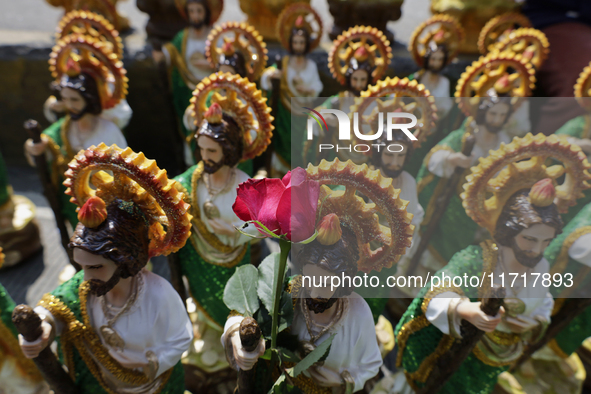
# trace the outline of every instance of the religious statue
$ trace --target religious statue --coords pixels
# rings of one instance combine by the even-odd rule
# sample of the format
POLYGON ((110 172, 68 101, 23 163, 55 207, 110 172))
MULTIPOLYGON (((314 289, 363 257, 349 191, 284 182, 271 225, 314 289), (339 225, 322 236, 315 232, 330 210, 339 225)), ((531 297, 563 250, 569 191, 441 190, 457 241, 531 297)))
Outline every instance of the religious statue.
MULTIPOLYGON (((12 322, 11 315, 15 306, 14 302, 4 287, 0 283, 0 392, 7 394, 44 394, 49 393, 49 389, 38 370, 31 360, 27 359, 23 354, 18 343, 17 331, 12 322)), ((5 261, 5 256, 0 246, 0 269, 5 261)))
POLYGON ((171 42, 167 43, 160 49, 155 47, 152 54, 156 64, 165 61, 169 68, 174 107, 183 131, 182 135, 183 139, 191 136, 191 131, 185 128, 182 121, 185 111, 189 104, 192 92, 200 81, 210 75, 214 70, 209 64, 205 54, 205 49, 207 38, 212 26, 219 18, 223 9, 223 0, 175 0, 178 10, 190 25, 178 33, 171 42))
POLYGON ((189 347, 193 337, 191 324, 182 301, 173 287, 163 278, 145 269, 149 258, 175 252, 184 245, 190 234, 190 208, 175 186, 176 182, 168 179, 165 171, 159 169, 154 161, 127 148, 123 150, 114 145, 99 144, 78 153, 69 165, 66 175, 67 194, 78 207, 79 222, 69 244, 75 260, 83 268, 75 276, 42 298, 35 310, 42 318, 42 334, 38 340, 30 342, 20 337, 21 347, 26 357, 34 358, 57 337, 63 360, 74 383, 83 393, 161 392, 182 393, 184 389, 184 373, 180 362, 181 356, 189 347))
POLYGON ((167 42, 172 40, 176 35, 180 31, 186 27, 186 20, 181 14, 177 6, 177 0, 136 0, 136 5, 139 10, 150 15, 146 25, 147 40, 153 48, 159 48, 167 42))
POLYGON ((119 14, 116 8, 116 5, 119 0, 46 0, 46 2, 55 7, 63 7, 65 15, 66 14, 74 10, 89 11, 102 15, 114 26, 117 31, 128 31, 131 27, 128 18, 125 17, 119 14))
POLYGON ((534 71, 529 63, 524 63, 513 55, 507 54, 492 54, 475 62, 461 75, 456 92, 460 107, 469 117, 459 129, 454 131, 433 147, 425 158, 417 177, 420 204, 425 208, 425 218, 422 225, 424 229, 435 226, 427 252, 430 256, 425 263, 428 269, 437 270, 446 264, 456 252, 473 243, 478 232, 478 225, 466 215, 456 189, 462 184, 461 177, 452 177, 458 168, 468 169, 476 164, 480 158, 488 156, 490 151, 499 148, 502 143, 508 143, 512 140, 504 131, 505 126, 522 97, 529 96, 534 86, 534 71), (446 192, 451 194, 448 205, 436 204, 437 199, 446 192), (442 211, 439 222, 431 223, 436 211, 442 211), (452 226, 455 231, 445 231, 446 226, 452 226), (466 141, 473 140, 473 145, 466 141), (468 138, 472 134, 474 139, 468 138))
POLYGON ((398 347, 397 366, 405 371, 397 376, 405 381, 407 389, 399 389, 393 392, 405 392, 411 387, 417 391, 437 383, 431 375, 446 363, 458 363, 455 370, 439 391, 445 393, 491 393, 499 375, 521 356, 526 346, 541 337, 549 323, 554 302, 547 283, 533 282, 537 276, 550 277, 550 264, 544 257, 544 252, 550 243, 561 233, 563 225, 559 212, 575 204, 578 195, 588 187, 590 165, 582 153, 563 139, 528 134, 492 152, 472 169, 466 180, 461 197, 468 216, 493 236, 479 245, 471 245, 455 254, 446 267, 439 271, 414 300, 396 328, 398 347), (485 333, 463 360, 446 359, 446 353, 468 330, 467 324, 485 333), (491 315, 480 309, 493 288, 500 285, 505 291, 501 309, 491 315), (546 167, 546 158, 561 164, 546 167), (482 279, 478 286, 473 278, 482 279), (468 278, 460 283, 457 278, 468 278), (562 175, 566 179, 559 184, 562 175), (511 282, 502 280, 511 277, 511 282))
MULTIPOLYGON (((123 43, 118 33, 107 19, 101 15, 87 11, 79 11, 75 10, 68 13, 61 19, 58 25, 56 33, 56 41, 59 41, 71 34, 78 34, 91 36, 96 39, 110 49, 110 51, 117 55, 118 60, 123 61, 123 43)), ((103 110, 100 116, 116 124, 118 128, 123 131, 128 124, 133 112, 124 96, 114 107, 103 110)), ((53 95, 48 98, 44 104, 44 115, 49 122, 54 123, 67 112, 63 101, 58 99, 53 95)), ((54 88, 59 92, 59 86, 54 82, 54 88)), ((113 89, 112 83, 108 88, 113 89)))
POLYGON ((78 151, 100 143, 115 144, 123 148, 128 145, 120 129, 112 122, 100 116, 105 109, 113 108, 127 94, 127 82, 126 73, 122 63, 112 51, 100 40, 87 35, 71 34, 59 41, 53 49, 50 60, 50 70, 59 88, 61 99, 68 114, 53 124, 43 132, 41 143, 34 143, 30 138, 25 145, 25 149, 29 156, 39 156, 48 151, 52 165, 52 176, 54 185, 60 192, 62 215, 74 228, 78 221, 75 207, 64 193, 63 175, 69 163, 78 151))
MULTIPOLYGON (((234 209, 242 219, 256 219, 269 230, 275 229, 270 223, 278 219, 281 229, 276 233, 282 246, 293 242, 292 264, 300 275, 287 279, 283 287, 282 268, 276 269, 280 276, 273 280, 291 294, 282 310, 281 329, 276 341, 272 333, 271 345, 262 339, 255 350, 247 351, 241 341, 240 327, 245 317, 235 309, 226 322, 222 338, 230 363, 243 371, 251 370, 256 362, 254 381, 256 392, 266 392, 264 375, 270 364, 259 358, 268 347, 293 348, 293 358, 284 360, 277 372, 283 371, 297 361, 311 356, 330 341, 330 350, 323 360, 315 363, 287 381, 288 386, 295 386, 294 392, 315 393, 354 392, 363 389, 365 382, 375 376, 382 363, 370 309, 364 299, 354 291, 354 286, 347 282, 360 270, 366 273, 392 267, 410 245, 413 229, 410 223, 412 216, 406 212, 406 202, 400 199, 398 190, 378 171, 369 169, 366 164, 360 165, 335 159, 331 162, 322 161, 318 167, 310 165, 307 170, 296 168, 281 180, 251 181, 240 186, 234 209), (310 281, 334 277, 342 278, 342 283, 334 287, 313 285, 310 281), (253 211, 257 196, 266 189, 265 207, 258 212, 253 211), (291 196, 291 204, 283 205, 284 198, 276 194, 280 191, 291 196), (367 204, 356 192, 365 196, 375 203, 367 204), (377 213, 384 216, 385 225, 380 225, 377 213), (316 237, 308 238, 308 223, 316 237), (326 185, 342 186, 347 190, 331 189, 326 185), (293 312, 292 318, 285 308, 293 312), (284 234, 284 223, 288 229, 284 234)), ((258 286, 259 308, 268 310, 269 304, 262 286, 260 271, 258 286)), ((266 337, 265 313, 256 313, 257 322, 266 337)), ((225 291, 231 294, 234 281, 230 280, 225 291)))
POLYGON ((532 24, 526 16, 517 12, 508 12, 494 17, 487 21, 480 31, 479 30, 477 45, 478 50, 482 55, 486 55, 491 51, 495 49, 496 44, 500 42, 508 36, 512 32, 520 28, 531 28, 532 24))
POLYGON ((206 317, 208 327, 218 327, 217 344, 224 323, 230 311, 221 300, 225 285, 238 266, 250 264, 250 238, 235 230, 244 224, 231 209, 238 185, 251 177, 237 167, 239 163, 250 160, 263 153, 270 143, 273 129, 270 111, 255 84, 240 76, 220 72, 210 76, 200 83, 194 93, 190 108, 197 127, 194 136, 197 147, 198 164, 191 167, 184 173, 175 178, 192 207, 192 233, 189 241, 176 255, 181 272, 188 280, 190 296, 200 312, 206 317))
POLYGON ((34 254, 42 247, 39 235, 39 228, 35 220, 35 207, 34 203, 24 196, 13 194, 12 188, 8 182, 8 176, 6 164, 0 152, 0 248, 4 248, 4 267, 12 266, 26 259, 34 254))
POLYGON ((313 106, 323 87, 316 63, 311 59, 307 55, 318 46, 322 35, 322 22, 317 12, 305 3, 296 3, 285 8, 280 15, 277 25, 278 35, 283 47, 290 53, 281 60, 281 69, 269 68, 263 73, 260 82, 261 88, 268 91, 272 89, 271 79, 280 79, 280 99, 277 104, 277 113, 275 117, 275 130, 272 147, 274 151, 272 161, 273 170, 279 175, 287 173, 292 167, 292 149, 302 151, 304 133, 292 133, 292 130, 305 130, 307 117, 298 114, 296 110, 308 106, 313 106), (291 108, 294 102, 297 108, 291 108))

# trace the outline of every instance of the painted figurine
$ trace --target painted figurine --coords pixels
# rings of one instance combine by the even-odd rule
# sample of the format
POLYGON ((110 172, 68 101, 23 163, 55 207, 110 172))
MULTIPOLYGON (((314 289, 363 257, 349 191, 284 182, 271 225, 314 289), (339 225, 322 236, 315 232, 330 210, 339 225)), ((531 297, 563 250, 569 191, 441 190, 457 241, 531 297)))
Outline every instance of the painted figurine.
POLYGON ((183 130, 183 139, 191 136, 190 130, 185 129, 182 120, 186 109, 189 105, 192 92, 200 81, 210 75, 214 70, 210 66, 205 54, 205 49, 207 38, 212 26, 219 18, 223 9, 223 0, 177 0, 176 3, 179 11, 187 21, 189 26, 178 33, 172 41, 164 45, 161 50, 153 49, 153 57, 156 63, 164 61, 169 66, 174 107, 183 130))
POLYGON ((66 14, 74 10, 87 10, 104 16, 109 22, 115 26, 116 30, 121 31, 126 31, 130 29, 129 19, 119 14, 116 8, 116 5, 119 0, 46 0, 46 2, 55 7, 63 7, 65 15, 66 14))
POLYGON ((126 147, 127 143, 120 129, 112 122, 100 116, 104 109, 113 108, 127 94, 127 80, 122 62, 98 39, 85 35, 71 34, 59 41, 52 51, 50 62, 50 70, 60 91, 61 98, 66 108, 67 115, 53 124, 43 132, 41 143, 35 144, 31 139, 25 143, 25 151, 32 156, 37 156, 48 150, 52 164, 52 176, 55 186, 60 192, 63 216, 75 228, 78 221, 75 207, 63 193, 62 176, 70 162, 78 151, 100 143, 115 144, 121 147, 126 147), (112 83, 112 88, 108 87, 112 83))
POLYGON ((512 32, 520 28, 531 28, 532 25, 528 18, 524 15, 516 12, 509 12, 496 16, 490 19, 479 32, 477 45, 479 51, 482 55, 486 55, 495 48, 495 45, 504 39, 512 32))
POLYGON ((208 325, 219 328, 218 338, 229 312, 222 299, 225 283, 239 265, 250 264, 250 238, 238 232, 235 228, 244 224, 231 209, 238 185, 246 181, 251 177, 237 167, 239 163, 252 159, 264 152, 270 143, 273 129, 270 111, 256 86, 245 78, 227 73, 216 73, 205 79, 195 91, 191 107, 197 128, 194 136, 198 149, 196 153, 198 163, 176 178, 192 207, 192 233, 189 241, 177 254, 181 271, 188 281, 190 294, 198 309, 205 315, 208 325))
POLYGON ((573 205, 581 191, 588 188, 589 164, 583 154, 564 140, 539 134, 535 137, 529 134, 493 152, 472 169, 461 196, 467 213, 476 223, 489 231, 493 237, 477 246, 472 245, 454 255, 447 266, 434 275, 440 279, 446 275, 453 282, 428 283, 411 305, 396 328, 398 347, 397 366, 405 370, 398 377, 415 390, 425 385, 435 365, 455 340, 463 337, 462 319, 486 333, 439 392, 445 393, 491 393, 499 375, 520 357, 527 343, 534 342, 543 334, 549 322, 554 302, 547 285, 533 282, 534 277, 550 273, 550 265, 544 257, 544 251, 550 243, 562 230, 562 221, 558 212, 573 205), (489 316, 481 310, 479 300, 487 295, 494 283, 505 288, 504 309, 495 316, 489 316), (545 159, 553 159, 560 162, 559 169, 545 166, 545 159), (469 277, 483 278, 482 286, 472 286, 469 277), (511 274, 520 276, 510 283, 501 280, 511 274), (566 175, 567 181, 558 185, 557 178, 566 175), (452 280, 467 276, 468 280, 461 283, 452 280))
POLYGON ((426 157, 417 177, 420 204, 425 208, 425 218, 422 225, 424 229, 429 225, 435 209, 445 211, 430 241, 429 249, 425 251, 427 260, 425 268, 436 270, 445 265, 458 250, 462 250, 474 242, 478 231, 478 225, 467 216, 457 193, 453 193, 447 207, 436 206, 435 202, 440 194, 449 187, 456 187, 462 184, 450 185, 448 181, 458 167, 467 169, 476 164, 480 158, 488 156, 490 151, 499 148, 502 143, 508 144, 512 139, 503 131, 505 126, 516 106, 520 97, 530 96, 535 81, 531 64, 522 62, 511 54, 492 54, 473 63, 464 73, 458 83, 456 94, 460 101, 460 108, 469 116, 460 129, 454 131, 432 148, 426 157), (469 135, 474 135, 475 141, 473 149, 467 155, 462 153, 469 135), (453 226, 454 231, 445 231, 446 226, 453 226))
MULTIPOLYGON (((123 61, 123 44, 118 32, 108 20, 101 15, 87 11, 79 11, 75 10, 68 13, 62 18, 58 25, 56 33, 56 41, 60 41, 70 34, 78 34, 87 35, 97 39, 109 48, 111 52, 115 53, 118 59, 123 61)), ((124 96, 114 107, 103 110, 100 116, 116 124, 119 129, 124 130, 132 116, 133 112, 124 96)), ((53 95, 48 98, 44 104, 44 115, 49 122, 54 123, 67 112, 63 101, 58 99, 53 95)), ((113 89, 112 83, 108 88, 113 89)), ((59 87, 55 90, 59 91, 59 87)))
MULTIPOLYGON (((42 394, 49 393, 49 389, 45 383, 39 371, 33 362, 24 356, 19 346, 18 342, 17 331, 12 322, 11 316, 12 312, 16 305, 4 287, 0 283, 0 392, 6 394, 42 394)), ((0 246, 0 269, 5 261, 5 256, 0 246)))
POLYGON ((165 279, 145 269, 149 258, 174 252, 184 245, 190 234, 190 215, 182 193, 178 192, 174 181, 168 180, 165 171, 159 169, 155 162, 130 150, 102 144, 80 152, 69 165, 65 183, 68 187, 66 192, 79 207, 79 222, 69 244, 75 260, 83 268, 75 276, 42 298, 35 310, 42 318, 43 333, 37 341, 29 342, 20 337, 21 347, 26 356, 33 358, 57 337, 65 365, 78 388, 85 393, 157 392, 184 393, 184 373, 180 363, 181 355, 189 348, 192 338, 192 328, 183 303, 176 291, 165 279))
MULTIPOLYGON (((295 392, 314 393, 330 393, 341 390, 359 391, 363 389, 365 382, 377 374, 382 361, 374 331, 374 325, 370 309, 362 297, 346 281, 360 270, 367 273, 388 268, 395 264, 411 242, 413 227, 410 223, 412 215, 406 213, 406 202, 401 200, 391 181, 364 165, 336 160, 329 162, 323 161, 318 167, 309 166, 307 170, 296 168, 281 182, 292 185, 288 193, 298 193, 293 189, 309 180, 322 184, 316 205, 307 199, 301 208, 303 213, 294 215, 293 200, 290 215, 292 219, 291 239, 295 240, 294 234, 303 230, 292 223, 302 223, 302 216, 312 215, 312 231, 317 230, 318 236, 308 244, 295 243, 291 254, 294 267, 303 275, 292 278, 285 290, 292 294, 293 317, 289 332, 297 338, 298 344, 296 353, 301 359, 333 335, 330 350, 324 361, 316 363, 287 383, 297 388, 295 392), (333 277, 344 278, 342 284, 335 287, 316 287, 306 282, 306 278, 333 277), (327 185, 342 185, 348 190, 332 190, 327 185), (368 204, 356 194, 358 192, 376 203, 368 204), (380 225, 376 212, 385 217, 386 226, 380 225)), ((238 329, 244 317, 233 313, 226 322, 223 340, 229 361, 241 370, 250 370, 265 350, 264 340, 253 352, 247 352, 242 345, 238 329)), ((253 190, 259 193, 264 184, 255 181, 242 185, 234 209, 243 219, 252 214, 248 207, 256 201, 249 200, 253 190)), ((262 374, 267 364, 259 360, 255 371, 258 392, 268 391, 258 374, 262 374)), ((266 195, 269 205, 276 196, 269 190, 266 195)), ((284 214, 277 207, 277 218, 284 214)), ((283 346, 278 338, 278 346, 283 346)))
POLYGON ((290 53, 281 60, 281 69, 269 68, 263 73, 260 83, 262 89, 269 91, 272 89, 272 79, 280 79, 280 99, 277 105, 277 112, 275 122, 276 127, 273 142, 273 151, 272 166, 277 176, 287 173, 292 167, 292 148, 300 152, 303 147, 304 133, 296 133, 292 134, 292 130, 305 130, 307 117, 298 115, 296 110, 292 106, 292 99, 299 108, 313 105, 323 88, 316 63, 311 59, 307 55, 318 46, 322 35, 322 22, 317 12, 305 3, 296 3, 285 8, 280 15, 277 25, 278 35, 283 46, 290 53), (297 139, 292 142, 292 137, 297 139))

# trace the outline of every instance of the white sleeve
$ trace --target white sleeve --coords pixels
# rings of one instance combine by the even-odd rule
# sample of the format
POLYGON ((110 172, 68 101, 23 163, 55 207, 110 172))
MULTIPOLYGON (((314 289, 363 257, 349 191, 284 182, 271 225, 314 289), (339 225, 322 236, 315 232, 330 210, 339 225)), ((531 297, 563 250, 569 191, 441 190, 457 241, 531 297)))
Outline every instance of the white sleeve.
MULTIPOLYGON (((454 292, 445 292, 440 294, 439 294, 430 300, 425 316, 429 322, 440 330, 443 334, 451 335, 448 313, 451 302, 455 299, 456 301, 462 297, 454 292)), ((459 327, 460 321, 454 316, 453 322, 454 320, 455 331, 459 333, 459 327)))
POLYGON ((171 64, 171 57, 169 52, 166 46, 162 46, 162 51, 165 57, 165 59, 167 66, 170 66, 171 64))
POLYGON ((591 267, 591 233, 585 234, 578 238, 571 246, 568 251, 569 257, 576 261, 589 267, 591 267))
POLYGON ((531 316, 547 323, 551 321, 551 315, 554 305, 554 300, 550 292, 547 292, 542 304, 533 311, 530 316, 531 316))
POLYGON ((128 103, 126 99, 122 99, 115 107, 105 110, 101 113, 101 117, 102 117, 114 123, 121 130, 125 128, 128 124, 132 116, 133 112, 128 103))
POLYGON ((321 81, 316 63, 311 60, 309 60, 311 63, 313 67, 313 78, 311 82, 310 88, 314 90, 314 97, 318 97, 318 96, 321 92, 323 89, 323 85, 321 81))
POLYGON ((60 336, 63 331, 64 327, 64 322, 59 319, 56 319, 52 314, 52 313, 45 308, 41 306, 35 306, 34 311, 41 317, 46 316, 53 320, 55 324, 55 333, 56 337, 60 336))
POLYGON ((48 97, 43 106, 43 112, 46 119, 51 123, 55 123, 58 119, 58 117, 55 112, 50 109, 50 105, 55 102, 57 101, 56 97, 52 95, 48 97))
POLYGON ((239 326, 244 318, 243 316, 231 316, 226 322, 224 326, 224 332, 221 337, 221 343, 225 350, 226 358, 229 364, 233 369, 237 370, 239 369, 234 358, 233 347, 230 342, 231 336, 236 330, 239 326))
POLYGON ((449 164, 447 160, 449 156, 453 153, 450 150, 445 149, 436 151, 432 154, 428 163, 428 170, 435 175, 444 178, 449 178, 453 173, 455 168, 449 164))
POLYGON ((271 75, 276 69, 277 68, 269 67, 263 73, 260 79, 260 85, 263 90, 271 90, 272 88, 271 75))

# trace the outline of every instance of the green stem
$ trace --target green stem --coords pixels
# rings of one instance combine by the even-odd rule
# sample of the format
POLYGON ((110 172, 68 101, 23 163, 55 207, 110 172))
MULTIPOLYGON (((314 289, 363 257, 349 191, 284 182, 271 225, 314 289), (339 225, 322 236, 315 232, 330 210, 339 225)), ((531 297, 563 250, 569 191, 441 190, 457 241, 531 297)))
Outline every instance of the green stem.
POLYGON ((272 349, 276 349, 276 343, 279 318, 279 310, 281 302, 282 290, 284 279, 284 274, 287 262, 287 258, 291 247, 291 242, 284 240, 279 240, 280 246, 280 263, 279 269, 277 273, 278 277, 276 281, 274 304, 272 315, 271 347, 272 349))

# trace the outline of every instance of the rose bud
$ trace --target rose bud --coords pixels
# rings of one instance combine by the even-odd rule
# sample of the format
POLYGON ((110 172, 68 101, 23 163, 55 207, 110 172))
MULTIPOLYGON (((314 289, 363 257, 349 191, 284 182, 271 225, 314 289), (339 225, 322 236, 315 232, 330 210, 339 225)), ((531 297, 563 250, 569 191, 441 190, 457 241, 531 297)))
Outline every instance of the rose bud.
POLYGON ((80 209, 78 213, 78 219, 85 227, 90 228, 94 228, 99 226, 107 217, 106 203, 100 197, 96 196, 91 196, 80 209))
POLYGON ((208 123, 213 124, 218 124, 222 122, 222 118, 223 112, 221 106, 217 103, 213 103, 204 114, 204 118, 206 119, 208 123))
POLYGON ((342 231, 339 218, 336 214, 332 213, 323 217, 317 227, 318 234, 316 239, 323 245, 332 245, 339 241, 342 235, 342 231))
POLYGON ((552 204, 555 198, 556 192, 553 183, 552 179, 546 178, 535 183, 532 187, 529 193, 530 200, 533 205, 540 207, 544 207, 548 206, 552 204))

